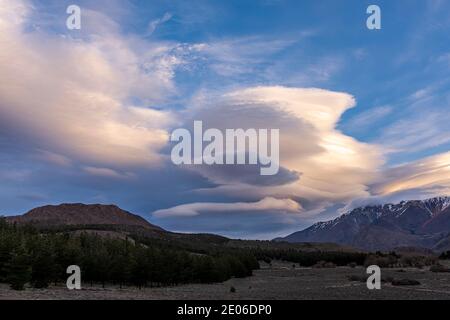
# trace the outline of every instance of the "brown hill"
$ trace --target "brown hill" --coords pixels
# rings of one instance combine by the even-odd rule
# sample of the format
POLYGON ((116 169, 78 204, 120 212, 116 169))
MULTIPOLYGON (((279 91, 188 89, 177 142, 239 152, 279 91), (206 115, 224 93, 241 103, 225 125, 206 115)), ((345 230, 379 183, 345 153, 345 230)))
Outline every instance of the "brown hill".
POLYGON ((55 206, 47 206, 36 208, 21 216, 8 217, 7 221, 23 224, 31 224, 41 227, 94 225, 114 225, 140 227, 145 229, 157 231, 165 231, 161 228, 151 224, 143 218, 121 209, 114 205, 102 205, 96 204, 92 205, 78 204, 63 204, 55 206))
POLYGON ((6 220, 11 223, 26 224, 31 225, 43 231, 65 231, 75 233, 83 232, 94 233, 100 236, 122 238, 129 236, 163 243, 169 246, 173 246, 191 249, 192 248, 197 249, 206 246, 222 244, 230 240, 221 236, 210 234, 183 234, 170 232, 150 223, 142 217, 121 209, 114 205, 105 205, 95 204, 91 205, 81 204, 63 204, 54 206, 46 206, 33 209, 21 216, 6 217, 6 220))

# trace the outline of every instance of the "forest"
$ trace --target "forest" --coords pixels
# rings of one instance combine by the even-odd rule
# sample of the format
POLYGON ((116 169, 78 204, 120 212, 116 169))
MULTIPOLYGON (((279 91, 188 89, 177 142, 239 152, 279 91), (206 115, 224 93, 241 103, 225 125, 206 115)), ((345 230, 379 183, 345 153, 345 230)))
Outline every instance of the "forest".
POLYGON ((150 286, 168 286, 186 283, 204 283, 221 282, 233 277, 244 277, 252 275, 252 271, 259 268, 258 260, 251 254, 240 249, 226 249, 208 254, 201 254, 175 248, 167 248, 160 244, 151 245, 151 240, 144 244, 128 239, 105 238, 94 234, 83 233, 76 235, 69 232, 57 232, 43 233, 30 226, 20 226, 9 224, 0 218, 0 283, 7 283, 15 290, 23 290, 27 283, 36 288, 44 288, 53 283, 65 282, 68 276, 65 271, 69 265, 79 265, 82 272, 82 280, 84 285, 98 283, 104 286, 108 284, 123 285, 133 285, 140 288, 150 286))
MULTIPOLYGON (((268 247, 264 248, 259 247, 259 242, 254 242, 254 246, 241 247, 232 245, 229 239, 209 235, 184 236, 179 240, 175 240, 170 237, 160 239, 148 237, 138 232, 129 232, 125 238, 102 236, 95 233, 92 226, 80 226, 77 233, 75 226, 61 227, 54 229, 40 229, 35 226, 11 224, 0 218, 0 283, 8 283, 13 290, 23 290, 27 285, 37 288, 45 288, 52 284, 65 283, 68 276, 66 270, 69 265, 78 265, 81 269, 83 286, 100 284, 104 287, 109 285, 145 287, 172 286, 187 283, 212 283, 225 281, 233 277, 237 278, 251 276, 254 270, 260 269, 259 260, 270 264, 272 260, 280 260, 292 262, 304 267, 308 267, 325 262, 340 266, 351 264, 363 265, 368 255, 364 253, 340 251, 306 251, 294 248, 284 249, 282 244, 270 242, 268 247)), ((107 230, 107 226, 99 226, 103 230, 107 230)))

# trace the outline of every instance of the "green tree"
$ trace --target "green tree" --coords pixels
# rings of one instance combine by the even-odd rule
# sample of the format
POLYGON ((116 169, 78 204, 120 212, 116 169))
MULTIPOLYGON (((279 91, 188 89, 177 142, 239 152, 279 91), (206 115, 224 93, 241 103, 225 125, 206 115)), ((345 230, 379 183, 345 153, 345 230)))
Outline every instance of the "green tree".
POLYGON ((47 288, 51 281, 55 279, 56 267, 54 256, 51 246, 50 242, 45 240, 38 241, 38 246, 32 256, 32 271, 31 282, 34 288, 47 288))
POLYGON ((20 246, 12 252, 10 260, 9 259, 7 270, 8 270, 6 279, 8 283, 13 290, 24 290, 24 286, 31 280, 31 272, 30 259, 24 248, 20 246))
POLYGON ((0 282, 5 282, 7 277, 8 269, 8 264, 11 257, 11 254, 14 247, 14 237, 12 231, 8 229, 4 226, 1 226, 0 233, 0 282))

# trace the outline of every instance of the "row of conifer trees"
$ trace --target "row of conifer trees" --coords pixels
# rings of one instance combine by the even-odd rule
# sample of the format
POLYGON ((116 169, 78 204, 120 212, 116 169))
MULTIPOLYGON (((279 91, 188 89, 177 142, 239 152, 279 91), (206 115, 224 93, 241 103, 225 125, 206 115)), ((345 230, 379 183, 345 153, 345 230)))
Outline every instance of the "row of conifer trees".
POLYGON ((251 275, 253 270, 260 267, 254 255, 244 250, 226 250, 203 254, 193 253, 185 250, 173 248, 169 249, 159 244, 138 243, 130 239, 106 238, 94 234, 66 232, 41 233, 31 227, 22 227, 11 225, 0 219, 0 282, 10 284, 12 289, 21 290, 28 284, 36 288, 44 288, 53 283, 65 283, 68 276, 65 271, 69 265, 78 265, 81 269, 83 286, 95 284, 107 285, 114 284, 119 286, 126 285, 134 285, 140 288, 147 286, 175 285, 185 283, 204 283, 221 282, 233 277, 245 277, 251 275))

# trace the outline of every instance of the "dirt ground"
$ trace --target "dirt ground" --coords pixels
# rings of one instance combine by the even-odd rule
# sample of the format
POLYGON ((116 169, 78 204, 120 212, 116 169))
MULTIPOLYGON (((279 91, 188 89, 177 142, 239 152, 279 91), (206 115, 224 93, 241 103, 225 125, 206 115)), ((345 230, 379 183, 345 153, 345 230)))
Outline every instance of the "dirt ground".
POLYGON ((108 286, 104 289, 98 286, 91 287, 87 285, 82 290, 70 291, 62 286, 53 287, 44 290, 30 289, 20 292, 10 290, 8 286, 0 283, 0 300, 15 299, 45 299, 82 300, 88 299, 101 300, 131 299, 148 300, 175 300, 182 299, 190 300, 255 299, 272 300, 287 299, 291 300, 338 299, 441 299, 450 300, 450 273, 433 273, 425 269, 402 269, 382 269, 382 276, 397 279, 412 279, 417 280, 422 284, 418 286, 393 286, 388 283, 383 283, 381 290, 368 290, 365 283, 348 281, 348 277, 352 275, 361 276, 365 275, 365 269, 359 267, 355 268, 343 267, 327 269, 299 268, 292 269, 292 264, 276 263, 271 267, 266 266, 259 270, 254 272, 254 276, 243 279, 232 279, 223 283, 206 285, 207 284, 185 285, 176 287, 160 288, 149 288, 141 290, 132 287, 120 289, 118 287, 108 286), (231 287, 235 287, 235 292, 231 292, 231 287))

